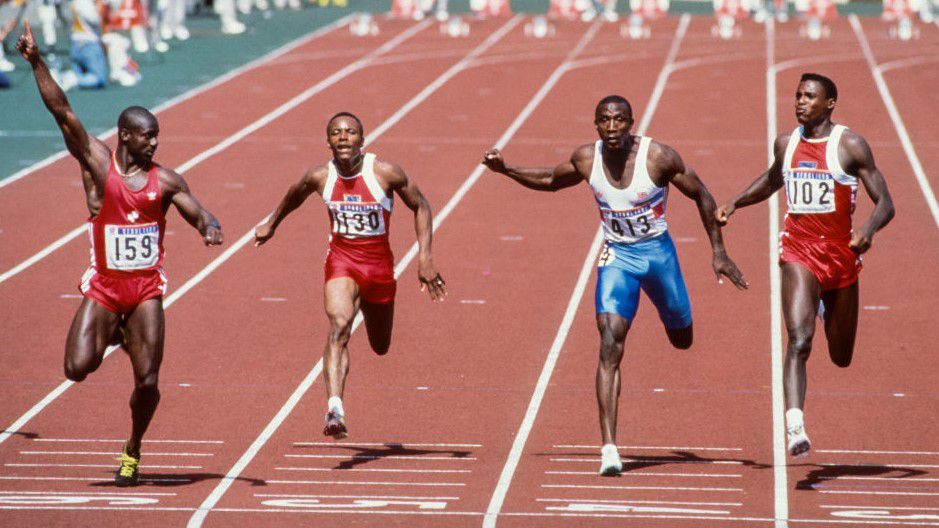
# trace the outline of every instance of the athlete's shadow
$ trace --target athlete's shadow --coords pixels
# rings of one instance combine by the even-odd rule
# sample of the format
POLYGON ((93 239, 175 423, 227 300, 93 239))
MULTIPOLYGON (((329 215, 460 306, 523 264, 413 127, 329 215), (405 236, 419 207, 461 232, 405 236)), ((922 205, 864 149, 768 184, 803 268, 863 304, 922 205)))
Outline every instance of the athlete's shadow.
MULTIPOLYGON (((629 472, 649 468, 669 465, 698 464, 716 464, 720 465, 727 464, 740 465, 756 469, 765 469, 772 468, 772 464, 766 464, 747 459, 733 458, 707 458, 690 451, 673 450, 670 455, 654 455, 634 453, 620 453, 623 461, 623 472, 629 472)), ((586 453, 582 451, 574 453, 560 453, 556 452, 546 453, 538 453, 538 456, 569 456, 584 457, 586 453)), ((599 463, 599 456, 595 456, 596 462, 599 463)))
POLYGON ((796 483, 795 489, 811 491, 828 487, 831 482, 841 477, 873 477, 888 476, 899 480, 928 474, 929 472, 915 469, 885 465, 829 465, 801 464, 799 465, 792 465, 788 467, 813 467, 804 478, 796 483))
MULTIPOLYGON (((391 457, 403 456, 416 457, 425 455, 442 456, 457 459, 465 459, 471 455, 473 451, 463 450, 441 449, 425 449, 409 447, 402 444, 389 442, 379 446, 336 445, 332 448, 347 450, 351 452, 349 459, 340 461, 333 469, 338 470, 346 470, 375 461, 391 457)), ((304 446, 304 448, 310 448, 314 446, 304 446)), ((322 449, 322 445, 314 447, 322 449)))
MULTIPOLYGON (((224 475, 215 473, 168 473, 164 474, 147 472, 144 467, 140 474, 140 487, 172 487, 187 486, 201 482, 211 480, 219 481, 225 477, 224 475)), ((254 486, 265 486, 267 482, 263 479, 256 479, 240 477, 236 477, 234 480, 246 482, 254 486)), ((96 482, 89 485, 93 487, 117 488, 113 481, 96 482)))

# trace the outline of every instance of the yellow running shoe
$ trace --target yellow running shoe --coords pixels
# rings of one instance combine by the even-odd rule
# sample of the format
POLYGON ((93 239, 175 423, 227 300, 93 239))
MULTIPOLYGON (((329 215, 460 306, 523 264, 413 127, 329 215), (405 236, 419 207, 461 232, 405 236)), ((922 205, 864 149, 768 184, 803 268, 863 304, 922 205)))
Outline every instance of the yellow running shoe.
POLYGON ((118 459, 121 464, 115 476, 115 485, 119 487, 124 487, 137 486, 139 482, 139 463, 140 455, 133 456, 128 453, 126 444, 125 444, 121 455, 118 459))

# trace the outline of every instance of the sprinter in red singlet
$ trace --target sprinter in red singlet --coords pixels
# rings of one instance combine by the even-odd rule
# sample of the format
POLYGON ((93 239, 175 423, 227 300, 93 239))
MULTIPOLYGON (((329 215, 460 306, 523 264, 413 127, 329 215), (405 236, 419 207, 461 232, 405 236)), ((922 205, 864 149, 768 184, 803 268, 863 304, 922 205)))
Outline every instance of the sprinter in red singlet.
POLYGON ((729 204, 719 208, 716 213, 719 222, 724 225, 736 209, 764 201, 785 185, 788 209, 780 239, 780 262, 782 277, 782 302, 788 337, 784 374, 788 450, 791 456, 805 455, 811 447, 805 428, 803 413, 806 385, 806 366, 815 330, 815 319, 820 304, 831 360, 839 367, 848 367, 852 360, 858 316, 858 275, 861 268, 861 255, 870 248, 874 234, 894 217, 894 207, 883 176, 875 165, 870 147, 861 136, 830 120, 837 100, 837 89, 833 81, 821 75, 808 73, 803 75, 796 91, 796 117, 800 126, 792 132, 778 135, 774 147, 775 157, 772 166, 729 204), (875 205, 867 222, 858 231, 852 231, 852 218, 859 179, 875 205))
POLYGON ((159 125, 154 115, 142 107, 129 107, 121 113, 118 122, 118 145, 113 153, 105 143, 88 135, 40 56, 30 28, 26 22, 25 32, 16 47, 32 67, 42 100, 60 127, 68 150, 80 163, 90 217, 88 223, 92 244, 91 265, 82 278, 80 288, 84 298, 71 324, 65 350, 64 367, 67 378, 78 383, 99 367, 109 344, 122 343, 132 362, 135 385, 130 401, 133 431, 124 446, 115 480, 117 486, 132 486, 138 484, 141 441, 159 403, 158 377, 164 344, 164 317, 162 300, 166 287, 166 279, 162 269, 165 215, 170 205, 174 205, 186 221, 200 232, 206 245, 222 244, 222 233, 218 221, 196 201, 182 176, 151 161, 158 144, 159 125))
POLYGON ((331 325, 324 353, 324 370, 328 399, 324 434, 339 439, 348 436, 342 399, 349 362, 348 344, 354 319, 361 308, 371 348, 379 355, 385 354, 390 346, 396 286, 393 257, 388 238, 394 191, 414 213, 419 250, 418 278, 423 292, 426 288, 433 301, 442 300, 446 292, 444 280, 434 268, 431 251, 432 233, 432 214, 429 204, 414 182, 397 165, 376 159, 375 154, 363 154, 364 132, 360 119, 350 113, 342 112, 332 117, 327 124, 327 141, 334 157, 325 165, 312 167, 287 193, 269 219, 256 229, 256 247, 272 238, 278 225, 313 192, 321 195, 328 210, 331 226, 325 269, 324 305, 331 325))

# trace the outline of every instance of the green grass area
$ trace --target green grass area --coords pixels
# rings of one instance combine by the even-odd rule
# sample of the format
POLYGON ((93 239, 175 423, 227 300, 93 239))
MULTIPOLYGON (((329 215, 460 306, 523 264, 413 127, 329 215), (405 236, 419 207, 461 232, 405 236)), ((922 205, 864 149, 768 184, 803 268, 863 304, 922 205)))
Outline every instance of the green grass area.
MULTIPOLYGON (((352 12, 353 8, 328 8, 308 7, 300 11, 272 11, 267 14, 257 13, 239 17, 250 27, 243 35, 229 36, 221 34, 218 19, 211 15, 194 16, 187 21, 193 37, 184 42, 172 41, 170 50, 165 55, 152 52, 137 58, 144 79, 138 86, 128 88, 112 85, 103 90, 73 90, 66 95, 89 132, 97 135, 113 127, 120 111, 128 106, 139 105, 150 108, 213 79, 270 51, 352 12)), ((10 75, 13 85, 9 90, 0 90, 0 180, 64 148, 64 144, 52 118, 43 106, 28 66, 15 52, 8 55, 18 66, 10 75)), ((387 11, 389 0, 356 0, 353 4, 356 10, 387 11)), ((12 50, 14 36, 10 36, 7 49, 12 50)), ((59 42, 62 53, 67 56, 64 42, 59 42)))

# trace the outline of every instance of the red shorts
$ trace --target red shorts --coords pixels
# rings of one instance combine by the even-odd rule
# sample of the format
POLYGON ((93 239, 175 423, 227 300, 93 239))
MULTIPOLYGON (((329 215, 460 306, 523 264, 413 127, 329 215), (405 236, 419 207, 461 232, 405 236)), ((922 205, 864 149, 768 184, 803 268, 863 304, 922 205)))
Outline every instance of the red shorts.
POLYGON ((394 277, 393 260, 390 250, 379 255, 371 255, 367 257, 357 254, 342 247, 331 245, 325 264, 325 281, 341 277, 348 277, 353 279, 359 287, 361 300, 374 304, 386 304, 394 301, 396 290, 396 281, 394 277))
POLYGON ((784 232, 780 235, 779 249, 780 253, 779 264, 790 262, 799 263, 811 271, 816 277, 823 292, 846 287, 851 285, 857 281, 862 265, 861 257, 849 248, 847 240, 815 240, 796 237, 784 232))
POLYGON ((131 275, 127 277, 119 277, 104 275, 98 272, 91 266, 82 277, 79 289, 84 296, 92 299, 114 313, 122 315, 129 314, 142 302, 155 298, 161 298, 165 295, 167 280, 163 270, 159 269, 144 273, 131 275))

